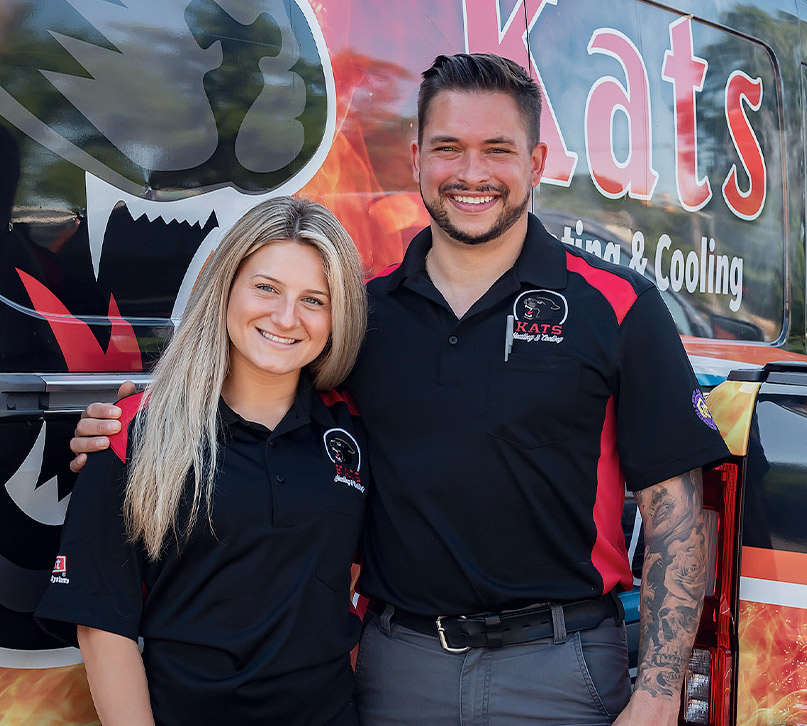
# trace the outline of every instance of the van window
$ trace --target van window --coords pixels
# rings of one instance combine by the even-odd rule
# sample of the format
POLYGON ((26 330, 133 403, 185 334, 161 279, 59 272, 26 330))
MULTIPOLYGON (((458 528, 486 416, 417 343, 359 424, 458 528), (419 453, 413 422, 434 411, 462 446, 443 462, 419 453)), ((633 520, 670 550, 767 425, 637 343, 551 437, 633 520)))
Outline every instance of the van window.
MULTIPOLYGON (((606 3, 582 0, 574 4, 546 5, 530 33, 530 47, 547 94, 541 134, 550 146, 547 172, 534 199, 536 211, 552 232, 565 242, 639 270, 658 285, 682 334, 715 339, 774 342, 783 334, 786 230, 784 222, 785 175, 782 161, 786 154, 780 120, 780 87, 773 57, 763 43, 648 4, 625 0, 606 3)), ((731 28, 754 28, 754 8, 737 8, 731 12, 731 28)))

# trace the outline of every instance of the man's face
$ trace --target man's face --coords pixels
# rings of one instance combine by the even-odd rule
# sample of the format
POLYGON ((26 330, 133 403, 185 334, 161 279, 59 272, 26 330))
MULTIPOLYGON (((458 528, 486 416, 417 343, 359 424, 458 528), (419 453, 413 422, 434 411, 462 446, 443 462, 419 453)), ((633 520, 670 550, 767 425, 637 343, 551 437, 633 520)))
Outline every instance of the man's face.
POLYGON ((414 171, 424 203, 434 222, 449 238, 467 244, 481 244, 501 237, 526 215, 532 189, 540 180, 547 148, 542 142, 531 149, 525 120, 515 101, 505 93, 442 91, 433 98, 428 111, 420 145, 413 141, 412 148, 414 171))

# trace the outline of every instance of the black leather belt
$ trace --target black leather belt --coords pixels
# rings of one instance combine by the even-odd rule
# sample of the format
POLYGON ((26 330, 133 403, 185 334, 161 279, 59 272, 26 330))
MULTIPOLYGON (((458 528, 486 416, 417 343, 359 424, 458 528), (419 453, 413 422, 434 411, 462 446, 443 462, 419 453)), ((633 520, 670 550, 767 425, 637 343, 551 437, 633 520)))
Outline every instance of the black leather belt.
MULTIPOLYGON (((395 608, 391 620, 418 632, 438 637, 443 648, 450 652, 464 652, 471 648, 482 647, 492 648, 528 642, 552 636, 555 631, 551 605, 545 604, 497 614, 480 614, 469 616, 445 616, 431 617, 418 615, 395 608)), ((613 592, 599 597, 561 605, 566 633, 593 628, 601 624, 606 618, 613 617, 618 624, 624 617, 624 611, 618 597, 613 592)), ((378 615, 384 612, 385 602, 372 599, 367 608, 378 615)))

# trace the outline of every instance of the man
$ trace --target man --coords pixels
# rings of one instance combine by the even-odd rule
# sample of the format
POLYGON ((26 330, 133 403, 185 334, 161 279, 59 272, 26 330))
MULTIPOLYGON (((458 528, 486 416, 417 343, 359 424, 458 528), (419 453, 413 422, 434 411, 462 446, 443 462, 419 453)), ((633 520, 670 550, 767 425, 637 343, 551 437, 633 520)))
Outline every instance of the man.
MULTIPOLYGON (((641 724, 657 726, 676 723, 682 679, 700 614, 705 583, 705 538, 700 467, 728 454, 712 427, 672 320, 653 285, 630 270, 609 265, 551 237, 527 210, 545 162, 546 146, 539 141, 540 93, 519 65, 493 55, 439 56, 423 76, 418 103, 419 134, 412 146, 413 169, 432 221, 412 242, 401 265, 368 283, 373 315, 361 357, 348 383, 370 433, 370 456, 375 479, 366 526, 363 571, 358 588, 372 600, 356 666, 358 702, 363 724, 641 724), (645 523, 646 550, 641 605, 640 665, 634 693, 630 694, 621 610, 613 593, 632 584, 620 522, 624 481, 635 495, 645 523)), ((99 423, 85 418, 77 429, 82 435, 106 433, 99 423)), ((104 441, 74 439, 74 452, 91 451, 104 441)), ((98 404, 87 411, 96 417, 109 411, 98 404)))

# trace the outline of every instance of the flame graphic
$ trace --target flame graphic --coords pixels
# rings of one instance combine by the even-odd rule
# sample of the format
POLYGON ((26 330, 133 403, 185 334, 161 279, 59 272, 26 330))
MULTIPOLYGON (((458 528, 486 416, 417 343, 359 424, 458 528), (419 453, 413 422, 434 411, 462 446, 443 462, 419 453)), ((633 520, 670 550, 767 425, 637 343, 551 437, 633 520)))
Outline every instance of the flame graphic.
POLYGON ((351 14, 361 9, 348 2, 339 12, 328 12, 327 3, 311 3, 329 47, 337 50, 330 55, 337 95, 337 129, 329 154, 315 176, 298 192, 299 196, 310 198, 329 207, 348 231, 359 249, 369 278, 402 259, 405 249, 415 232, 428 224, 428 216, 411 176, 400 181, 398 190, 385 189, 379 180, 374 165, 388 164, 408 170, 408 137, 399 135, 389 139, 385 145, 370 152, 368 142, 385 120, 366 112, 362 105, 368 90, 372 90, 372 109, 387 109, 390 120, 400 121, 400 98, 396 98, 396 81, 412 79, 405 69, 357 53, 351 49, 351 14))
POLYGON ((142 362, 136 336, 130 324, 121 317, 114 296, 110 295, 109 314, 111 325, 111 335, 108 349, 104 352, 87 324, 71 315, 59 299, 39 281, 21 270, 16 269, 35 308, 48 322, 58 342, 70 372, 125 371, 142 371, 142 362))
POLYGON ((741 601, 739 611, 739 642, 737 726, 788 726, 807 723, 807 609, 741 601))
POLYGON ((713 390, 708 397, 707 405, 718 428, 732 454, 738 456, 744 456, 747 452, 747 448, 752 416, 756 397, 761 384, 752 382, 726 381, 713 390))
MULTIPOLYGON (((360 251, 368 273, 372 275, 389 266, 400 261, 411 236, 407 231, 428 225, 428 216, 417 192, 405 191, 394 193, 385 192, 377 178, 367 147, 365 124, 359 114, 352 114, 349 122, 340 124, 329 154, 315 177, 299 191, 299 195, 322 203, 333 211, 350 234, 360 251)), ((356 73, 355 59, 345 56, 333 59, 333 68, 338 90, 339 106, 336 117, 341 120, 347 115, 357 86, 367 82, 365 75, 356 73)))
POLYGON ((100 723, 93 706, 83 665, 38 670, 24 669, 0 668, 0 703, 4 706, 0 715, 0 726, 94 726, 100 723))

